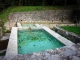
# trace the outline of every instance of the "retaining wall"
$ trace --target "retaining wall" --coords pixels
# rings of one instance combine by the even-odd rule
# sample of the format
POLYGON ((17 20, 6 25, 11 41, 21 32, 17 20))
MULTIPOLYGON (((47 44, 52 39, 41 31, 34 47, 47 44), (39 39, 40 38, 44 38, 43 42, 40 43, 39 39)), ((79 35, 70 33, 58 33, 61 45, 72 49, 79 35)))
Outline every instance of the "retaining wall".
POLYGON ((70 40, 75 43, 80 43, 80 36, 77 35, 71 32, 69 32, 56 26, 55 28, 54 26, 54 30, 58 33, 70 40))
POLYGON ((68 20, 72 19, 71 18, 72 11, 70 10, 47 10, 45 11, 39 11, 25 12, 20 12, 10 13, 9 17, 8 17, 10 21, 44 21, 42 20, 46 21, 44 20, 53 21, 58 21, 65 20, 63 21, 68 20))

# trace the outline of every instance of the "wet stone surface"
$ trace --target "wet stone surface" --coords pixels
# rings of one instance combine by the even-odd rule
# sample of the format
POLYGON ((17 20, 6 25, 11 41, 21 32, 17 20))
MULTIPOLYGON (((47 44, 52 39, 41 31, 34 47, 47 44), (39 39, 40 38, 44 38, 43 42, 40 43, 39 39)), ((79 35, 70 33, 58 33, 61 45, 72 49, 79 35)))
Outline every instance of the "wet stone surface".
MULTIPOLYGON (((48 50, 43 52, 39 52, 31 54, 27 54, 21 55, 19 54, 10 60, 80 60, 80 43, 79 43, 77 44, 76 44, 72 46, 67 46, 60 48, 55 49, 57 50, 48 50)), ((8 60, 10 58, 3 58, 6 56, 2 56, 1 58, 0 56, 0 60, 8 60)))

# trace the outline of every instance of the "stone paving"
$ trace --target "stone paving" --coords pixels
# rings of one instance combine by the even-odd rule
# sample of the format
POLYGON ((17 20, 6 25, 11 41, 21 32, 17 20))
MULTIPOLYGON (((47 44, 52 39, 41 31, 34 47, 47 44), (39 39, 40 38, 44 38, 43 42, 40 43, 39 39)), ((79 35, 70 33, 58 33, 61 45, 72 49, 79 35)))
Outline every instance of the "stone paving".
POLYGON ((17 50, 18 52, 17 47, 17 27, 13 27, 11 31, 11 32, 8 44, 6 53, 5 57, 8 58, 7 60, 11 59, 18 54, 17 50))
POLYGON ((13 59, 8 59, 11 57, 6 58, 5 56, 0 57, 0 60, 80 60, 80 43, 76 43, 78 44, 75 44, 71 46, 67 46, 60 48, 55 49, 57 50, 49 50, 42 52, 38 52, 31 54, 27 54, 21 55, 19 54, 12 58, 13 59))

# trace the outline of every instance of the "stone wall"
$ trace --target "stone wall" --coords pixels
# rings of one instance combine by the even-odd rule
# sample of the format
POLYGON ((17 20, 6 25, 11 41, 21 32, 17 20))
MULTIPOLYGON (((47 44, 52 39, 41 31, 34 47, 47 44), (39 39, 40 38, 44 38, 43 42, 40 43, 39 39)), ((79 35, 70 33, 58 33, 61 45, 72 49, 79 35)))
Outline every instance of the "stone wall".
POLYGON ((58 21, 65 20, 63 21, 68 20, 70 20, 72 11, 68 10, 48 10, 44 11, 39 11, 25 12, 20 12, 10 13, 9 18, 10 21, 22 21, 20 20, 27 21, 44 21, 42 20, 46 21, 44 20, 53 21, 58 21))
POLYGON ((70 40, 75 43, 80 43, 80 36, 77 35, 71 32, 69 32, 56 26, 55 28, 54 26, 54 30, 58 33, 70 40))

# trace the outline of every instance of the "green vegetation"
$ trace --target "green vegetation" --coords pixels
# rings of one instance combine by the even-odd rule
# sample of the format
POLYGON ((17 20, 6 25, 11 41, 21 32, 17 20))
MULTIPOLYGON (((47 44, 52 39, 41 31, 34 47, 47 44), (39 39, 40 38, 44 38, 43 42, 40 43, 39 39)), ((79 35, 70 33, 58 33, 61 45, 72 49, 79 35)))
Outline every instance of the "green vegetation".
POLYGON ((8 11, 6 12, 10 11, 8 12, 26 12, 31 11, 35 11, 38 10, 36 11, 43 10, 47 10, 58 9, 62 7, 56 6, 52 7, 54 6, 19 6, 17 7, 11 7, 7 9, 8 11))
POLYGON ((72 32, 80 36, 80 26, 62 26, 60 27, 70 32, 72 32))

